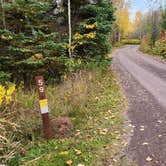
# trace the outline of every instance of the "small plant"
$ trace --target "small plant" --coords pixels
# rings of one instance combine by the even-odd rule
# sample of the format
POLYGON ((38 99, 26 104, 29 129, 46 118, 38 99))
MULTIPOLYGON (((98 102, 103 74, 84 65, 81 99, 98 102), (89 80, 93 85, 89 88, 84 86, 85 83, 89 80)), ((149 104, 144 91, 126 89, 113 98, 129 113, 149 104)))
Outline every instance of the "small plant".
POLYGON ((139 39, 124 39, 121 41, 124 45, 125 44, 137 45, 141 44, 141 40, 139 39))
POLYGON ((8 87, 1 85, 0 86, 0 130, 0 164, 2 164, 6 163, 11 160, 13 156, 17 153, 20 147, 20 142, 15 140, 16 139, 15 135, 19 130, 19 127, 13 119, 15 114, 10 108, 12 108, 14 104, 14 102, 12 102, 12 97, 15 90, 15 84, 10 84, 12 85, 8 85, 8 87), (13 134, 14 132, 15 134, 13 134))
POLYGON ((149 53, 152 54, 152 48, 150 46, 150 36, 149 35, 145 35, 142 40, 141 42, 140 49, 141 51, 145 53, 149 53))
POLYGON ((166 58, 166 39, 161 39, 157 41, 156 40, 155 46, 153 50, 153 54, 156 55, 163 56, 161 57, 166 58))

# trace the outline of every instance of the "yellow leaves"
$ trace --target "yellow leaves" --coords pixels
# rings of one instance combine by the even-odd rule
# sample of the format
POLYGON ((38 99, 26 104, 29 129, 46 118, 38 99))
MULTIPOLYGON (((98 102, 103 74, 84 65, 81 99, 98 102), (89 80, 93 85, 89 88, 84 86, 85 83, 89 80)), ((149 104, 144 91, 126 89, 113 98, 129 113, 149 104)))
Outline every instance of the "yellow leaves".
POLYGON ((1 85, 0 86, 0 106, 5 96, 6 92, 5 88, 1 85))
POLYGON ((80 45, 83 45, 83 42, 82 41, 77 43, 80 45))
POLYGON ((73 51, 75 49, 75 45, 70 45, 69 48, 73 51))
MULTIPOLYGON (((84 34, 81 34, 77 32, 73 37, 74 40, 71 46, 68 47, 71 48, 72 52, 74 50, 76 46, 79 46, 84 44, 87 39, 94 39, 96 36, 96 32, 92 32, 84 34)), ((96 23, 90 25, 86 25, 84 26, 88 29, 92 29, 98 24, 96 23)))
MULTIPOLYGON (((91 33, 84 34, 82 35, 78 33, 75 34, 73 38, 75 39, 73 40, 80 40, 84 38, 85 37, 89 39, 92 39, 96 37, 96 32, 89 32, 91 33)), ((79 41, 79 44, 82 45, 83 43, 83 41, 79 41)))
POLYGON ((79 60, 78 58, 77 63, 80 65, 82 63, 80 58, 79 60))
POLYGON ((37 61, 41 59, 42 59, 43 55, 42 53, 37 53, 35 54, 29 58, 27 59, 30 61, 37 61))
POLYGON ((0 38, 5 40, 9 40, 13 39, 13 37, 9 35, 8 36, 2 35, 1 34, 0 38))
POLYGON ((79 40, 83 38, 83 35, 82 35, 78 33, 77 32, 74 36, 75 41, 76 40, 79 40))
POLYGON ((94 39, 96 36, 96 32, 91 32, 87 34, 85 34, 86 37, 90 39, 94 39))
POLYGON ((64 152, 60 152, 59 155, 68 155, 69 153, 69 151, 62 151, 64 152))
POLYGON ((67 75, 66 72, 63 76, 63 79, 66 80, 67 79, 67 75))
POLYGON ((11 96, 15 90, 15 84, 11 84, 6 92, 6 95, 11 96))
POLYGON ((11 84, 8 88, 8 89, 1 85, 0 86, 0 105, 1 105, 3 101, 5 103, 3 104, 8 104, 11 100, 13 92, 14 94, 15 88, 15 84, 11 84))
POLYGON ((85 24, 85 28, 88 29, 93 29, 97 26, 97 22, 93 23, 95 24, 85 24))
POLYGON ((101 136, 102 135, 106 135, 108 133, 108 129, 104 129, 100 131, 101 136))

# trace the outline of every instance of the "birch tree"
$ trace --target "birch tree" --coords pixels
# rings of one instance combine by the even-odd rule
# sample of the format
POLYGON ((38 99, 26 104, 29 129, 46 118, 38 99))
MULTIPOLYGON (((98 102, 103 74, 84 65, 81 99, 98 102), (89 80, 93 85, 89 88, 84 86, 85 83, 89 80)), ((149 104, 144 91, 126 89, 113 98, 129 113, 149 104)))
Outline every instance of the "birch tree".
POLYGON ((72 1, 68 0, 68 22, 69 36, 69 50, 68 48, 69 53, 69 57, 72 58, 71 44, 72 31, 71 24, 71 2, 72 1))

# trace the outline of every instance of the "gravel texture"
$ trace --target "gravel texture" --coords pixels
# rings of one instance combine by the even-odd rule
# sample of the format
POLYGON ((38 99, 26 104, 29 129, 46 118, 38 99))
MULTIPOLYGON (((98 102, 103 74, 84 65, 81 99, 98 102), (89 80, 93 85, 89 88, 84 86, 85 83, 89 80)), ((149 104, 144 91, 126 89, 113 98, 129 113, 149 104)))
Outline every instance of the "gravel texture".
POLYGON ((129 105, 128 116, 131 121, 133 128, 133 135, 130 140, 130 142, 126 150, 126 154, 130 160, 136 162, 140 166, 166 166, 166 63, 158 61, 149 56, 142 53, 138 51, 138 46, 133 46, 129 45, 122 48, 118 49, 114 52, 114 58, 112 67, 119 77, 119 81, 122 86, 129 101, 129 105))

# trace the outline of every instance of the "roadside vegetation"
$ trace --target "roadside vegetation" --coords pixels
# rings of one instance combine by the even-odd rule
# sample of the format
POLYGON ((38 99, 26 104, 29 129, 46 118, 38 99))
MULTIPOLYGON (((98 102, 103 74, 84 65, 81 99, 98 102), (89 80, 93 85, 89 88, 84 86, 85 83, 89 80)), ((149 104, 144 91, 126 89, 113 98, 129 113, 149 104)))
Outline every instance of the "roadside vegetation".
POLYGON ((139 25, 135 33, 135 35, 138 34, 140 35, 142 41, 141 42, 140 50, 145 53, 158 56, 165 59, 166 57, 166 7, 164 7, 160 6, 160 7, 153 9, 153 8, 148 12, 145 15, 141 15, 139 25))
POLYGON ((104 70, 93 64, 87 67, 91 69, 87 70, 83 70, 68 77, 61 85, 54 87, 48 86, 47 93, 51 118, 52 122, 60 117, 62 126, 66 124, 65 128, 70 130, 58 131, 56 123, 52 126, 56 131, 54 137, 51 141, 46 142, 43 137, 41 118, 39 109, 37 92, 31 91, 24 93, 21 87, 14 92, 14 87, 10 85, 10 95, 12 95, 9 104, 5 97, 1 106, 1 119, 0 124, 3 129, 1 132, 1 161, 10 165, 51 165, 56 163, 58 165, 93 165, 95 164, 102 165, 106 163, 116 163, 121 161, 116 159, 116 155, 126 143, 123 139, 124 137, 123 123, 124 119, 123 114, 126 107, 125 100, 121 93, 119 88, 110 69, 104 70), (5 103, 5 110, 3 107, 5 103))
POLYGON ((76 165, 80 166, 97 164, 102 165, 121 162, 116 156, 126 144, 123 140, 124 131, 123 126, 124 119, 123 114, 125 110, 126 106, 125 100, 115 79, 114 75, 109 67, 111 60, 109 56, 111 49, 110 38, 115 20, 115 8, 113 3, 103 0, 98 2, 86 1, 72 1, 71 6, 69 6, 69 1, 57 1, 18 0, 14 1, 1 1, 0 32, 0 130, 0 164, 5 164, 13 166, 22 165, 57 165, 61 166, 66 165, 76 165), (46 82, 47 92, 53 136, 52 140, 46 142, 43 135, 43 129, 39 105, 39 101, 35 86, 35 76, 43 75, 46 82), (68 35, 68 26, 72 31, 72 36, 68 35), (71 23, 69 23, 69 8, 71 12, 71 23))
POLYGON ((123 114, 127 105, 119 87, 117 83, 114 75, 109 67, 112 60, 110 56, 112 46, 122 46, 126 44, 141 44, 141 49, 145 50, 150 46, 155 53, 165 57, 165 28, 165 8, 161 9, 160 24, 162 28, 153 45, 149 45, 153 36, 152 30, 139 33, 139 28, 144 19, 141 12, 137 12, 133 23, 130 19, 130 1, 116 0, 111 1, 107 0, 94 1, 88 0, 73 1, 55 0, 27 0, 1 0, 0 6, 0 70, 0 164, 6 164, 14 166, 21 165, 55 165, 76 165, 80 166, 89 165, 104 165, 113 164, 117 165, 122 161, 117 157, 120 152, 127 142, 123 140, 124 133, 123 124, 125 120, 123 114), (43 131, 38 98, 35 85, 35 76, 42 75, 45 79, 51 119, 51 123, 53 131, 53 139, 47 143, 43 137, 43 131), (150 39, 145 36, 148 33, 150 34, 150 39))
POLYGON ((126 45, 140 45, 141 44, 141 40, 139 39, 124 39, 119 42, 117 42, 112 46, 116 47, 120 47, 126 45))

